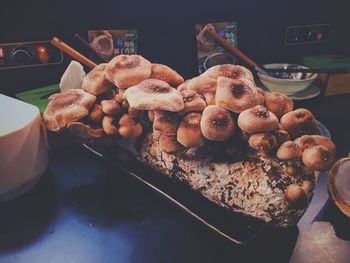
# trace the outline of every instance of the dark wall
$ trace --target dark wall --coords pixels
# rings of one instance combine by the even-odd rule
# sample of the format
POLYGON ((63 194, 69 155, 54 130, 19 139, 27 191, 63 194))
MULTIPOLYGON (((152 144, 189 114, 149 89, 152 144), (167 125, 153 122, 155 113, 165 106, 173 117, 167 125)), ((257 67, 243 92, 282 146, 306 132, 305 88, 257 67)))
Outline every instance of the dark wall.
MULTIPOLYGON (((239 47, 250 56, 261 63, 274 62, 297 62, 302 56, 307 55, 335 53, 350 54, 350 21, 346 1, 288 0, 261 1, 257 0, 203 1, 196 3, 189 0, 159 1, 149 0, 139 1, 125 0, 121 1, 111 0, 85 1, 61 0, 51 1, 47 0, 31 1, 24 1, 13 0, 2 1, 0 11, 0 43, 24 41, 46 40, 56 36, 74 46, 72 35, 77 32, 86 37, 87 29, 114 29, 132 27, 139 29, 139 53, 153 62, 159 62, 169 65, 188 78, 197 74, 196 61, 196 55, 193 24, 200 22, 215 22, 235 20, 238 22, 238 37, 239 47), (317 24, 320 23, 332 23, 332 33, 329 43, 292 46, 284 46, 284 36, 286 28, 290 25, 317 24)), ((71 59, 67 57, 62 65, 25 69, 0 71, 0 92, 12 94, 20 90, 28 89, 58 82, 61 75, 71 59)))

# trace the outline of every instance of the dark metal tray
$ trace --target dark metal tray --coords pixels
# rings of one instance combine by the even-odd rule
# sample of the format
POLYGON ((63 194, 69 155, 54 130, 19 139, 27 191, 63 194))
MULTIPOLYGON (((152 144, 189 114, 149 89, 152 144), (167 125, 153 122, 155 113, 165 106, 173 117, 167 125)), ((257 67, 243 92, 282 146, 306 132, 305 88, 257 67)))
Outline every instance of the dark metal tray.
MULTIPOLYGON (((193 190, 186 184, 174 178, 170 178, 147 166, 134 158, 130 158, 130 153, 118 146, 114 144, 110 146, 106 147, 97 143, 89 143, 83 145, 88 149, 109 163, 117 167, 135 178, 170 201, 176 206, 180 208, 195 219, 225 238, 238 245, 246 245, 251 243, 265 230, 271 227, 264 222, 258 220, 238 213, 233 212, 210 201, 199 192, 193 190)), ((325 136, 330 137, 329 132, 325 126, 318 122, 320 133, 325 136)))

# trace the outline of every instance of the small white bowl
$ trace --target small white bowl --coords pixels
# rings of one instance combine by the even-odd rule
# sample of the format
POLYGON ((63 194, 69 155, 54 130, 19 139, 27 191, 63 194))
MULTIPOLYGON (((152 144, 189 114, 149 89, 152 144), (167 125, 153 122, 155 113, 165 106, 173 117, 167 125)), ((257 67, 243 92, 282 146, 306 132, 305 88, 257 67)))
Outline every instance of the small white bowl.
MULTIPOLYGON (((282 93, 286 95, 292 95, 300 91, 305 89, 316 79, 318 75, 315 73, 307 73, 307 75, 305 79, 297 80, 299 79, 285 79, 272 77, 264 74, 258 73, 259 78, 263 85, 272 91, 276 91, 282 93)), ((273 64, 265 64, 264 67, 267 68, 283 68, 291 64, 284 63, 284 64, 279 63, 275 63, 273 64)), ((299 65, 302 69, 303 68, 307 69, 307 67, 299 65)))

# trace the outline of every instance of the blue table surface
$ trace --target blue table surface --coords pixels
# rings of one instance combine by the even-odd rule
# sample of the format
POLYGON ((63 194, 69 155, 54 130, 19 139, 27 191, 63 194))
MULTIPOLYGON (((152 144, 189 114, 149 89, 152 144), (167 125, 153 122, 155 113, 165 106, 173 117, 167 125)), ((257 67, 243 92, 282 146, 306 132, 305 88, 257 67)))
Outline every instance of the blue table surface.
POLYGON ((19 198, 0 205, 0 262, 36 262, 68 263, 125 262, 258 262, 265 259, 271 262, 288 262, 292 255, 298 236, 298 227, 282 231, 270 231, 262 235, 251 246, 239 247, 224 239, 193 219, 188 215, 133 178, 101 160, 82 146, 76 144, 51 152, 49 167, 36 186, 30 192, 19 198))

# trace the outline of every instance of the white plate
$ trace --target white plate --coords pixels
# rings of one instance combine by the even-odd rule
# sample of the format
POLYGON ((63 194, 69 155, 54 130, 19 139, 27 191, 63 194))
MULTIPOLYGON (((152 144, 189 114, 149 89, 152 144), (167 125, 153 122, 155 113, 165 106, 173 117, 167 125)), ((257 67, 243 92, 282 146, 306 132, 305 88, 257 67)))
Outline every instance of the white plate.
POLYGON ((304 100, 313 98, 318 96, 320 93, 321 92, 317 84, 313 83, 311 85, 305 89, 290 96, 293 100, 304 100))
MULTIPOLYGON (((310 86, 303 90, 292 95, 289 95, 289 97, 293 100, 305 100, 317 97, 321 92, 317 84, 313 83, 311 83, 310 86)), ((267 87, 262 84, 261 83, 261 88, 262 88, 266 91, 272 91, 267 88, 267 87)))

